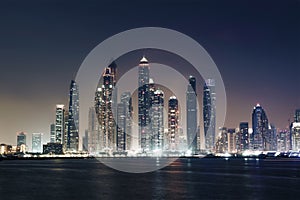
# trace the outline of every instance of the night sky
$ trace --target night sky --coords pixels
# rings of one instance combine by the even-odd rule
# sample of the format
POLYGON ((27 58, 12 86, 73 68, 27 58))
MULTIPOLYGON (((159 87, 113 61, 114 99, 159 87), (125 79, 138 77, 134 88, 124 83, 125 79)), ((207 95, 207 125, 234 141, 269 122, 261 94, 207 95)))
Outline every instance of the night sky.
POLYGON ((0 143, 16 144, 16 132, 24 131, 30 134, 34 132, 44 132, 44 142, 49 141, 49 127, 55 118, 55 105, 60 103, 67 104, 69 83, 74 77, 83 60, 94 47, 107 38, 122 31, 134 28, 152 26, 170 28, 181 32, 191 37, 200 43, 212 57, 220 71, 226 88, 228 105, 225 127, 237 127, 240 121, 248 121, 251 125, 251 115, 253 107, 256 103, 260 103, 266 111, 270 122, 279 128, 285 128, 288 124, 288 119, 293 117, 294 110, 300 107, 300 85, 299 81, 300 67, 300 1, 254 1, 180 0, 128 1, 106 0, 68 1, 54 0, 26 1, 2 0, 0 4, 0 65, 1 69, 0 78, 0 143))

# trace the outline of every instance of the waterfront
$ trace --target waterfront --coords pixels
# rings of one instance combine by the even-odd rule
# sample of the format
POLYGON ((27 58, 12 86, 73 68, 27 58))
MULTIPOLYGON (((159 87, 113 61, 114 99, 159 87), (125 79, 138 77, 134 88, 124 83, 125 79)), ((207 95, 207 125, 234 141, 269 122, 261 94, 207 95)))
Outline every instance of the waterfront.
POLYGON ((295 199, 300 193, 298 188, 300 183, 300 159, 253 159, 249 160, 239 159, 178 159, 169 166, 157 171, 143 174, 133 174, 121 172, 111 169, 100 163, 94 159, 77 159, 71 160, 58 159, 54 160, 5 160, 0 162, 0 193, 1 199, 119 199, 272 199, 295 199))

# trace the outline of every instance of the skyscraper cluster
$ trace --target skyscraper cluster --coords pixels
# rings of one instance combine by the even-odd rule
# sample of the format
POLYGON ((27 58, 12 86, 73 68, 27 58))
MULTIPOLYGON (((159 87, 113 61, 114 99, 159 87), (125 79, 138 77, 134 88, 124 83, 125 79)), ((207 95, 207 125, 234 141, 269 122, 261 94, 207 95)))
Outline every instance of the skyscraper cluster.
POLYGON ((243 152, 247 150, 254 151, 278 151, 282 152, 291 150, 296 151, 300 151, 300 125, 299 121, 300 117, 300 111, 298 108, 295 112, 294 121, 290 125, 290 129, 278 130, 274 125, 269 122, 266 112, 261 105, 257 104, 253 109, 252 116, 252 129, 250 129, 247 122, 240 122, 239 128, 233 129, 228 129, 224 127, 219 129, 219 136, 217 137, 216 148, 216 152, 221 153, 238 153, 243 152))
MULTIPOLYGON (((239 123, 239 127, 235 128, 220 127, 216 130, 216 84, 214 79, 206 79, 203 87, 202 104, 203 124, 199 123, 199 109, 197 93, 197 82, 195 76, 189 76, 186 91, 186 105, 185 109, 186 117, 186 130, 182 128, 181 116, 182 112, 178 98, 169 91, 164 91, 164 87, 158 85, 150 76, 149 61, 143 56, 139 63, 137 80, 138 84, 136 102, 138 127, 136 131, 133 127, 135 118, 134 114, 132 94, 126 90, 118 98, 117 84, 117 65, 113 61, 102 73, 95 93, 94 106, 89 108, 88 121, 88 127, 83 136, 82 149, 97 155, 101 154, 106 155, 126 154, 130 151, 134 151, 140 154, 149 156, 154 155, 178 155, 188 151, 195 154, 205 151, 219 153, 241 153, 247 151, 286 151, 291 150, 300 151, 300 109, 296 110, 293 119, 288 128, 279 130, 271 123, 264 108, 258 103, 252 110, 252 123, 243 121, 239 123), (201 127, 205 132, 200 134, 201 127)), ((42 146, 42 133, 32 133, 32 152, 34 153, 57 154, 79 152, 79 93, 77 83, 72 80, 70 85, 68 106, 57 103, 55 113, 55 122, 50 125, 50 142, 42 146)), ((17 146, 13 147, 2 144, 2 152, 28 152, 25 132, 18 132, 17 137, 17 146)))
MULTIPOLYGON (((138 69, 137 110, 137 119, 138 123, 137 138, 137 147, 133 150, 133 138, 132 140, 133 131, 132 127, 133 121, 133 109, 131 95, 128 91, 121 94, 119 104, 118 100, 116 84, 117 80, 117 67, 114 62, 105 69, 100 79, 95 96, 95 108, 90 108, 89 115, 89 127, 87 131, 87 149, 91 152, 98 154, 108 154, 108 155, 134 150, 146 155, 158 154, 157 152, 177 153, 189 150, 193 153, 197 153, 200 149, 200 127, 198 123, 198 104, 196 88, 196 78, 192 76, 189 77, 189 81, 186 92, 186 131, 181 129, 181 116, 178 99, 172 94, 166 102, 166 95, 162 88, 158 86, 150 76, 149 61, 143 56, 139 64, 138 69)), ((208 79, 204 88, 203 106, 205 119, 204 121, 206 145, 211 152, 214 148, 215 136, 216 110, 216 105, 215 84, 213 79, 208 79)))
POLYGON ((69 98, 67 110, 64 104, 57 104, 56 106, 55 119, 55 123, 50 125, 50 143, 46 144, 43 148, 43 152, 45 153, 45 148, 47 153, 51 153, 53 150, 53 153, 62 152, 77 152, 79 149, 79 94, 78 87, 75 81, 72 80, 70 85, 69 92, 69 98))

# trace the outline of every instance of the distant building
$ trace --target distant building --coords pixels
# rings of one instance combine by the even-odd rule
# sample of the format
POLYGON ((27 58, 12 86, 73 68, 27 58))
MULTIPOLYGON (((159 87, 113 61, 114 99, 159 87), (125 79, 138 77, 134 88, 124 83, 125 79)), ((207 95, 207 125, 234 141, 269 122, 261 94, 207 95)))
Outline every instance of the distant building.
POLYGON ((155 151, 159 150, 163 150, 163 145, 164 137, 163 139, 164 133, 164 93, 162 90, 158 89, 156 91, 155 89, 153 96, 153 100, 151 103, 150 117, 151 121, 151 126, 150 145, 150 150, 155 151))
POLYGON ((248 122, 241 122, 239 126, 240 140, 240 145, 239 149, 242 151, 248 150, 249 148, 249 131, 248 122))
POLYGON ((235 153, 237 152, 236 143, 236 134, 235 129, 228 129, 227 133, 228 143, 228 152, 231 153, 235 153))
POLYGON ((88 151, 93 154, 96 154, 100 152, 101 151, 102 143, 103 142, 101 138, 100 131, 100 127, 95 109, 94 107, 90 107, 89 109, 88 122, 88 151))
POLYGON ((55 124, 50 124, 50 143, 55 143, 56 141, 56 128, 55 124))
POLYGON ((223 127, 219 129, 219 135, 216 142, 215 149, 216 153, 228 153, 228 135, 227 128, 225 127, 223 127))
POLYGON ((300 109, 296 109, 294 118, 294 122, 300 122, 300 109))
POLYGON ((179 136, 178 132, 179 118, 179 114, 178 101, 176 97, 175 96, 171 96, 168 103, 168 132, 166 140, 166 146, 165 144, 166 150, 173 151, 179 150, 178 149, 178 142, 179 136))
POLYGON ((252 150, 257 150, 261 151, 266 150, 270 150, 268 149, 269 143, 268 137, 269 129, 269 125, 267 116, 263 108, 258 104, 254 107, 252 115, 252 124, 253 132, 251 136, 251 144, 252 150))
POLYGON ((124 151, 129 150, 131 149, 132 139, 132 106, 131 93, 129 92, 123 92, 121 96, 121 103, 118 104, 117 109, 117 151, 124 151))
POLYGON ((196 83, 196 78, 190 75, 189 79, 189 83, 187 88, 186 97, 186 116, 187 122, 186 120, 187 128, 187 142, 189 150, 190 150, 194 153, 196 152, 198 148, 197 141, 197 116, 198 112, 197 105, 196 83))
POLYGON ((205 83, 203 91, 203 112, 204 130, 206 149, 210 151, 214 149, 215 141, 216 133, 215 135, 216 127, 216 101, 215 84, 215 80, 211 79, 207 79, 205 83))
POLYGON ((275 151, 277 150, 277 132, 276 127, 272 124, 270 124, 269 127, 268 140, 266 150, 275 151))
POLYGON ((292 150, 295 151, 300 151, 300 122, 296 122, 292 123, 291 129, 292 143, 292 150))
POLYGON ((100 147, 103 152, 111 153, 116 150, 116 124, 114 120, 114 114, 113 102, 114 80, 114 76, 112 72, 111 68, 107 67, 102 75, 101 80, 101 82, 98 87, 96 92, 95 101, 95 106, 96 112, 98 119, 100 131, 101 141, 101 145, 100 147))
POLYGON ((289 150, 288 138, 290 134, 288 130, 280 130, 277 135, 277 151, 284 152, 289 150))
POLYGON ((75 81, 73 80, 72 80, 70 85, 69 98, 69 107, 67 119, 66 139, 66 144, 65 144, 67 152, 68 151, 78 151, 79 147, 79 94, 78 87, 75 81))
POLYGON ((32 133, 32 152, 41 153, 42 153, 42 133, 32 133))
POLYGON ((6 154, 8 153, 8 149, 6 144, 0 144, 0 153, 1 155, 6 154))
POLYGON ((17 146, 26 145, 24 146, 28 145, 26 143, 26 133, 25 132, 21 132, 17 134, 17 146))
POLYGON ((63 154, 63 145, 59 143, 46 143, 48 144, 44 144, 43 147, 43 154, 54 154, 58 155, 63 154))
POLYGON ((85 130, 85 134, 82 138, 82 150, 84 151, 88 151, 88 130, 85 130))
POLYGON ((64 143, 65 127, 65 112, 64 105, 59 104, 57 105, 56 106, 56 116, 55 127, 56 143, 62 144, 64 143))
POLYGON ((149 83, 149 64, 147 59, 143 56, 143 57, 140 61, 138 71, 138 123, 139 127, 138 131, 139 137, 139 145, 142 151, 144 152, 150 149, 150 131, 151 131, 149 126, 150 122, 150 118, 149 113, 150 106, 149 83))

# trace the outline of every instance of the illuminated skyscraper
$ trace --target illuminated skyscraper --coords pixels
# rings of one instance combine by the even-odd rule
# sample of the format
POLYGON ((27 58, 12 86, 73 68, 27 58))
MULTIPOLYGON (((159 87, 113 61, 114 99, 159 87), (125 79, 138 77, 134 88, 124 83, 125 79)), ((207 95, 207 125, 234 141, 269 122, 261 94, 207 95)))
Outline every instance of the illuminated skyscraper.
POLYGON ((212 79, 208 79, 205 83, 203 93, 203 111, 204 131, 206 147, 207 150, 212 150, 214 149, 215 141, 216 133, 215 135, 216 123, 216 102, 215 85, 215 81, 212 79))
POLYGON ((100 129, 100 128, 98 120, 94 106, 89 108, 88 123, 88 151, 92 154, 96 154, 100 152, 101 151, 101 147, 103 146, 101 142, 104 142, 101 140, 100 129))
POLYGON ((26 133, 25 132, 21 132, 17 134, 17 146, 21 147, 19 146, 24 145, 26 146, 27 145, 26 142, 26 133))
POLYGON ((236 145, 236 134, 235 129, 231 129, 233 128, 227 130, 228 146, 228 152, 231 153, 235 153, 237 152, 236 145))
POLYGON ((187 122, 186 120, 187 126, 187 139, 188 147, 194 154, 197 149, 198 149, 197 144, 197 112, 198 114, 197 106, 197 102, 196 85, 196 81, 195 77, 191 76, 189 78, 189 84, 187 88, 186 97, 186 102, 187 122))
POLYGON ((65 127, 65 112, 64 105, 62 105, 58 104, 57 106, 56 104, 56 116, 55 127, 56 143, 62 144, 64 143, 65 127))
POLYGON ((272 124, 269 125, 268 135, 267 138, 268 136, 267 141, 266 150, 272 151, 276 151, 277 149, 277 132, 276 127, 272 124))
POLYGON ((56 128, 55 130, 55 124, 50 124, 50 143, 55 143, 56 141, 56 130, 55 132, 56 128))
POLYGON ((171 96, 168 103, 168 132, 166 140, 166 146, 165 144, 166 150, 174 151, 178 150, 179 139, 178 130, 179 120, 179 116, 178 101, 176 97, 175 96, 171 96))
POLYGON ((78 151, 79 145, 79 95, 78 86, 77 86, 75 81, 72 80, 70 85, 69 100, 69 107, 67 121, 66 140, 66 150, 69 151, 78 151))
POLYGON ((132 103, 131 96, 130 92, 123 92, 121 96, 121 103, 118 104, 117 109, 117 151, 122 151, 129 150, 131 149, 132 137, 132 103))
POLYGON ((151 118, 151 134, 150 143, 151 141, 150 149, 154 151, 159 150, 163 150, 163 146, 164 126, 164 93, 161 89, 157 89, 154 93, 151 110, 150 114, 151 118))
POLYGON ((240 141, 240 146, 239 150, 244 151, 249 149, 249 135, 248 128, 249 130, 248 123, 249 122, 241 122, 239 127, 240 141))
POLYGON ((148 61, 144 56, 140 61, 138 72, 139 73, 138 82, 138 122, 139 128, 138 132, 139 134, 140 146, 143 152, 144 152, 150 149, 150 130, 151 132, 149 125, 150 120, 149 113, 150 104, 149 89, 149 65, 148 61))
POLYGON ((226 127, 221 127, 220 129, 219 127, 219 132, 216 142, 215 147, 215 151, 218 153, 227 153, 228 151, 228 132, 226 127))
POLYGON ((300 122, 300 109, 298 109, 295 111, 294 122, 300 122))
POLYGON ((280 130, 277 137, 277 151, 284 152, 284 151, 288 151, 289 149, 288 138, 290 134, 288 130, 280 130))
POLYGON ((293 122, 291 128, 292 145, 292 150, 295 151, 300 151, 300 122, 293 122))
POLYGON ((253 132, 251 135, 251 144, 252 150, 259 150, 261 151, 266 150, 268 142, 268 133, 269 125, 267 116, 263 108, 258 104, 254 107, 252 115, 252 124, 253 132))
POLYGON ((116 137, 116 129, 115 122, 113 116, 113 99, 114 81, 114 77, 111 72, 111 68, 106 68, 105 71, 102 76, 101 83, 97 89, 96 94, 95 100, 95 104, 96 114, 97 114, 100 127, 101 141, 102 139, 101 145, 102 143, 102 151, 109 152, 115 151, 116 147, 115 143, 116 137))
POLYGON ((42 153, 42 133, 33 133, 32 136, 32 152, 42 153))

